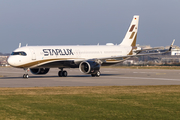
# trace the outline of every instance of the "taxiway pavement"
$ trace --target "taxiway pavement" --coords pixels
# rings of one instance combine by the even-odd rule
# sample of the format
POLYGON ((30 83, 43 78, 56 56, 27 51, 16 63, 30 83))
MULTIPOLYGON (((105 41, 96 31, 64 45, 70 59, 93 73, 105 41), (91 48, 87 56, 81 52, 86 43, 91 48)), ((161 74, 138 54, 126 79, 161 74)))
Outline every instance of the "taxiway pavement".
POLYGON ((33 74, 29 72, 29 78, 27 79, 22 78, 24 71, 21 69, 14 68, 10 67, 0 67, 0 87, 8 87, 12 88, 13 87, 44 87, 65 86, 124 86, 155 85, 180 85, 180 70, 176 70, 154 69, 133 69, 111 68, 101 68, 101 76, 99 77, 91 77, 90 75, 84 74, 79 71, 79 69, 65 69, 68 73, 68 77, 58 77, 58 73, 59 69, 57 68, 50 69, 49 73, 45 75, 33 75, 33 74))

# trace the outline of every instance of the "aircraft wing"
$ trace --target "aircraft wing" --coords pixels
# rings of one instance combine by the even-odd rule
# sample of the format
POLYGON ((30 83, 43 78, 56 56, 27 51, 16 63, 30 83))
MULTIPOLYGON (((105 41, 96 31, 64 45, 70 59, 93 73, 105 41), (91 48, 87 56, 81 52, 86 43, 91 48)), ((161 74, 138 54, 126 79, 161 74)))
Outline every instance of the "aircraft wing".
POLYGON ((114 56, 106 58, 97 58, 97 59, 102 61, 103 62, 121 62, 129 58, 134 57, 142 56, 151 55, 155 55, 167 53, 171 51, 173 45, 175 40, 174 39, 172 43, 169 48, 170 49, 164 50, 163 51, 162 47, 158 47, 150 49, 145 49, 134 51, 132 51, 136 54, 132 55, 118 56, 114 56), (149 50, 153 50, 153 53, 152 51, 150 52, 143 53, 143 51, 151 51, 149 50))
POLYGON ((161 50, 165 48, 163 47, 153 47, 155 48, 150 48, 137 50, 133 51, 134 52, 138 54, 139 53, 144 51, 155 50, 161 50))
MULTIPOLYGON (((153 47, 155 48, 150 48, 146 49, 136 50, 133 52, 138 53, 145 51, 154 50, 161 50, 165 48, 163 47, 153 47)), ((170 52, 175 41, 175 39, 174 39, 169 49, 170 52)))

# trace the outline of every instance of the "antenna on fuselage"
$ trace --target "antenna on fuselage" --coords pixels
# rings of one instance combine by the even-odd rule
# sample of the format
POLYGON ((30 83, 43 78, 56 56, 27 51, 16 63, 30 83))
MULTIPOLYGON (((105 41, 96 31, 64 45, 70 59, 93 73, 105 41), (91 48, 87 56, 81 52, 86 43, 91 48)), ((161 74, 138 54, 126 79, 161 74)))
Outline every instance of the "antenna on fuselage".
POLYGON ((19 49, 21 47, 21 43, 19 43, 19 49))
POLYGON ((29 44, 26 44, 26 48, 28 45, 29 44))

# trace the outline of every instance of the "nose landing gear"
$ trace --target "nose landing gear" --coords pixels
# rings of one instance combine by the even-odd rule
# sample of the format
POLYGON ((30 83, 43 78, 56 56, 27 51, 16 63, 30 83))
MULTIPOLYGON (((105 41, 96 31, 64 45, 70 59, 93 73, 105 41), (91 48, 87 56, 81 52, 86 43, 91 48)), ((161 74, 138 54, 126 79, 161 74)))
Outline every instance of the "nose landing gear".
POLYGON ((29 78, 29 75, 28 74, 24 74, 23 77, 24 78, 29 78))
POLYGON ((29 70, 29 68, 24 68, 25 71, 25 75, 24 73, 23 78, 29 78, 28 72, 29 70))

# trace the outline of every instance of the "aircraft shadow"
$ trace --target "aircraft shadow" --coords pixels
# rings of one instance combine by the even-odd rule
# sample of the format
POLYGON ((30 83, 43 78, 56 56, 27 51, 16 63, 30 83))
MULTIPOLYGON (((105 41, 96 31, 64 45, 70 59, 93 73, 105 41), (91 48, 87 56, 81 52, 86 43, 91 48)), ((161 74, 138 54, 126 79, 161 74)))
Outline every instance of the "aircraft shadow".
MULTIPOLYGON (((54 78, 59 76, 29 76, 29 78, 54 78)), ((25 79, 27 78, 19 77, 10 77, 4 76, 6 77, 1 77, 0 79, 25 79)))
MULTIPOLYGON (((50 76, 29 76, 29 79, 34 78, 32 79, 37 78, 63 78, 76 77, 91 77, 91 75, 87 74, 89 75, 69 75, 66 77, 50 76)), ((27 79, 22 77, 17 76, 19 77, 13 77, 3 76, 5 77, 1 77, 0 79, 27 79)), ((117 76, 122 74, 101 74, 100 78, 102 76, 117 76)), ((92 78, 93 78, 93 77, 92 76, 92 78)))
MULTIPOLYGON (((87 74, 89 75, 69 75, 66 77, 91 77, 91 75, 87 74)), ((121 74, 101 74, 100 77, 103 76, 116 76, 121 74)))

